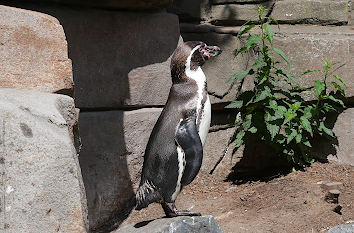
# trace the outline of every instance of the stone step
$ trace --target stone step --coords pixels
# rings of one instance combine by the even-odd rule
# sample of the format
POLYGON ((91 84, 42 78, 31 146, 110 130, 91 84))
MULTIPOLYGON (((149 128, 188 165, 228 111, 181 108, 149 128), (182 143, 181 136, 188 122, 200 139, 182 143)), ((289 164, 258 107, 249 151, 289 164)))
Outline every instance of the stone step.
POLYGON ((193 233, 222 233, 222 231, 218 225, 214 217, 209 215, 204 216, 186 217, 165 218, 157 219, 150 222, 146 224, 139 224, 123 226, 119 229, 114 231, 110 233, 148 233, 146 232, 153 233, 184 233, 188 232, 193 233))

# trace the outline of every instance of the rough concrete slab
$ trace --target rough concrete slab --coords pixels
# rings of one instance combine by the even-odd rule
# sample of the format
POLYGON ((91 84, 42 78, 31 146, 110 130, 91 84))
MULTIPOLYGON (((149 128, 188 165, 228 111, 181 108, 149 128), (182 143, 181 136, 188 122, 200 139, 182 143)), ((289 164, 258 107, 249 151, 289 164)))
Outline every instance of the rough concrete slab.
POLYGON ((36 12, 10 7, 0 5, 0 62, 1 66, 0 73, 0 87, 5 88, 16 88, 37 90, 42 92, 61 93, 73 96, 73 89, 72 68, 71 61, 68 57, 68 53, 67 44, 64 31, 58 20, 52 16, 36 12))
POLYGON ((278 0, 275 4, 271 16, 277 20, 281 23, 296 24, 302 23, 311 24, 320 24, 324 25, 333 24, 347 24, 349 19, 349 0, 339 0, 335 1, 327 0, 278 0))
POLYGON ((148 0, 150 1, 142 0, 92 0, 88 1, 84 0, 36 0, 34 1, 41 2, 52 2, 64 4, 68 4, 76 6, 91 7, 103 8, 112 9, 120 9, 141 10, 151 10, 162 9, 168 7, 172 2, 172 0, 148 0))
POLYGON ((207 215, 205 216, 185 217, 167 218, 157 219, 146 224, 139 224, 124 226, 116 231, 111 233, 143 233, 147 232, 154 233, 183 233, 187 232, 192 233, 223 233, 213 216, 207 215))
POLYGON ((348 108, 341 113, 337 116, 331 117, 330 121, 333 126, 333 133, 337 136, 337 140, 330 140, 330 144, 328 140, 321 138, 314 142, 314 146, 313 151, 315 152, 315 156, 324 159, 336 161, 340 163, 354 165, 354 153, 353 149, 354 133, 354 108, 348 108))
POLYGON ((73 99, 67 96, 29 91, 1 88, 0 93, 0 208, 0 230, 11 233, 24 232, 37 232, 41 233, 52 232, 84 232, 88 229, 86 200, 77 153, 68 129, 76 114, 73 99))
POLYGON ((82 148, 80 154, 80 160, 87 196, 90 226, 91 229, 97 229, 105 223, 114 220, 118 224, 130 211, 132 207, 130 201, 132 197, 135 197, 134 190, 139 184, 143 160, 143 155, 152 129, 162 109, 141 109, 143 110, 128 111, 81 112, 79 120, 80 132, 82 142, 82 148))

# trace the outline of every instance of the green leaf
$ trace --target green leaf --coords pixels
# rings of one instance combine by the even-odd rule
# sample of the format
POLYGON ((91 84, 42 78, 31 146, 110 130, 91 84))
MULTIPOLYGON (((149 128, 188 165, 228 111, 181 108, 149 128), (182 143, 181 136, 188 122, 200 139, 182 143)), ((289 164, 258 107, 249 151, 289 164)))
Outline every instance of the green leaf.
POLYGON ((237 100, 233 101, 233 102, 226 106, 224 107, 227 108, 241 108, 243 105, 243 101, 241 100, 237 100))
POLYGON ((284 124, 288 123, 289 122, 297 116, 297 114, 291 110, 290 109, 284 114, 285 118, 284 124))
POLYGON ((227 82, 227 83, 231 83, 232 82, 236 79, 237 80, 241 80, 243 79, 248 75, 249 71, 250 70, 243 70, 241 71, 240 71, 231 76, 231 77, 227 82))
POLYGON ((305 146, 310 147, 312 147, 311 142, 310 144, 309 140, 305 139, 307 140, 305 140, 302 142, 305 146))
POLYGON ((313 136, 311 124, 308 119, 302 116, 303 117, 300 117, 301 124, 307 132, 309 132, 311 136, 313 136))
POLYGON ((251 127, 248 131, 252 133, 256 133, 257 132, 257 128, 253 126, 254 127, 251 127))
POLYGON ((314 82, 315 92, 317 96, 320 96, 325 89, 325 83, 321 81, 317 80, 314 82))
POLYGON ((280 112, 274 111, 274 114, 269 113, 271 112, 266 111, 265 114, 265 120, 268 121, 274 121, 282 118, 283 116, 280 112))
POLYGON ((326 98, 338 103, 344 107, 345 107, 345 106, 342 100, 338 99, 331 95, 327 96, 324 96, 324 98, 326 98))
POLYGON ((289 69, 290 67, 290 63, 287 57, 282 50, 281 50, 277 48, 272 49, 285 60, 288 65, 289 69))
POLYGON ((296 130, 294 129, 290 129, 291 132, 290 133, 287 138, 287 144, 289 144, 297 135, 298 134, 296 130))
POLYGON ((278 110, 278 106, 276 101, 274 100, 269 100, 269 106, 271 109, 278 110))
POLYGON ((286 77, 293 82, 297 84, 299 84, 296 76, 292 74, 286 73, 286 77))
POLYGON ((297 102, 299 101, 296 102, 292 105, 294 106, 293 109, 296 110, 300 109, 301 105, 301 102, 297 102))
POLYGON ((275 19, 271 17, 267 17, 267 18, 277 25, 278 25, 279 31, 280 29, 279 24, 278 23, 276 19, 275 21, 275 19))
POLYGON ((254 96, 255 95, 253 91, 246 91, 242 93, 241 93, 237 99, 238 100, 242 100, 244 104, 242 105, 247 106, 250 102, 251 104, 251 101, 254 96))
POLYGON ((252 68, 259 69, 257 68, 261 68, 267 65, 262 59, 257 58, 255 62, 252 66, 252 68))
POLYGON ((257 95, 255 100, 254 101, 254 102, 258 102, 263 100, 266 99, 266 98, 271 96, 271 92, 269 88, 270 87, 265 86, 264 90, 263 90, 257 95))
POLYGON ((297 134, 295 139, 296 141, 296 143, 300 143, 302 139, 302 135, 301 134, 297 134))
POLYGON ((244 52, 248 50, 247 49, 246 47, 243 47, 239 49, 235 49, 235 54, 234 52, 235 57, 239 54, 244 52))
POLYGON ((253 25, 249 25, 240 32, 238 33, 238 37, 239 37, 248 32, 257 25, 251 24, 253 25))
POLYGON ((332 137, 334 137, 333 131, 325 126, 324 123, 325 122, 320 122, 319 126, 319 130, 323 132, 332 137))
POLYGON ((303 113, 304 111, 303 117, 307 119, 310 119, 312 116, 311 109, 312 111, 312 106, 308 106, 304 109, 303 113))
POLYGON ((273 46, 273 38, 274 34, 270 25, 269 24, 265 24, 264 27, 266 31, 267 35, 267 38, 271 45, 273 46))
POLYGON ((333 75, 333 77, 337 79, 339 81, 347 88, 347 84, 346 83, 341 77, 337 75, 333 75))
POLYGON ((332 81, 333 82, 330 82, 333 86, 339 90, 344 97, 345 95, 345 93, 342 87, 337 83, 332 81))
POLYGON ((275 124, 271 124, 268 122, 266 122, 266 127, 271 136, 272 141, 274 138, 278 133, 280 128, 279 126, 275 124))
POLYGON ((306 70, 305 72, 301 74, 301 76, 314 72, 320 72, 320 70, 306 70))
POLYGON ((244 140, 245 132, 246 131, 242 130, 237 134, 236 138, 235 143, 236 141, 235 148, 241 147, 240 146, 243 144, 244 140))
POLYGON ((286 108, 283 106, 278 106, 278 107, 277 111, 281 112, 283 115, 287 112, 286 108))
POLYGON ((248 116, 247 114, 243 122, 243 127, 246 132, 250 127, 252 122, 252 114, 248 114, 248 116))
POLYGON ((259 42, 260 40, 261 42, 261 37, 259 35, 255 34, 251 35, 247 41, 246 48, 249 49, 255 44, 259 42))
POLYGON ((324 103, 323 105, 323 109, 327 112, 339 111, 338 110, 338 109, 333 106, 332 105, 328 103, 324 103))

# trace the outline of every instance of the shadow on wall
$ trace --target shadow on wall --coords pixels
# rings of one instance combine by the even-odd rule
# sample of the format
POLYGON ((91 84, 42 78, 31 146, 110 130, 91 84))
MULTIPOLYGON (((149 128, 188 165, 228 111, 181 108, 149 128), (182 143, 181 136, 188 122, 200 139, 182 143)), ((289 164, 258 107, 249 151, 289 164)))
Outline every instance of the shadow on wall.
POLYGON ((129 174, 127 159, 128 154, 124 132, 124 112, 118 109, 125 108, 124 103, 131 97, 128 74, 133 69, 151 64, 164 62, 170 57, 178 43, 178 35, 170 33, 166 38, 172 40, 175 46, 171 46, 171 40, 168 44, 161 41, 162 35, 168 26, 167 23, 157 23, 162 20, 154 14, 136 12, 110 11, 81 7, 72 7, 55 4, 39 3, 32 3, 16 1, 2 3, 11 6, 31 10, 51 15, 59 20, 64 29, 68 44, 69 56, 73 64, 73 75, 75 86, 75 104, 81 111, 79 120, 80 134, 82 141, 82 147, 79 158, 81 168, 87 196, 90 229, 99 232, 106 232, 118 226, 129 214, 134 204, 134 192, 129 174))
MULTIPOLYGON (((293 166, 287 162, 286 157, 282 158, 275 154, 273 149, 269 146, 265 144, 261 144, 254 139, 256 138, 248 138, 241 160, 233 167, 231 172, 228 176, 226 180, 239 184, 247 183, 249 181, 267 181, 285 174, 291 172, 293 166)), ((337 157, 337 148, 339 144, 337 138, 332 138, 325 136, 315 135, 311 142, 312 147, 310 153, 316 160, 323 163, 328 162, 328 157, 333 156, 337 157)), ((338 117, 342 111, 330 114, 327 118, 325 124, 328 128, 333 129, 338 117)))

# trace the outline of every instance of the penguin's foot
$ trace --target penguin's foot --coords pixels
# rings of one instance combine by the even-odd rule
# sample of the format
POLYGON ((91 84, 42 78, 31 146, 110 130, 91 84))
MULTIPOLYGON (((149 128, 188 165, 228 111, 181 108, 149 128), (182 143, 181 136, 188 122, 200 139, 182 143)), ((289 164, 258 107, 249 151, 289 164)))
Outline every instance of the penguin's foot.
POLYGON ((163 209, 167 217, 187 216, 201 216, 201 213, 191 212, 187 210, 183 210, 181 211, 177 209, 174 202, 170 203, 165 202, 161 203, 163 209))

